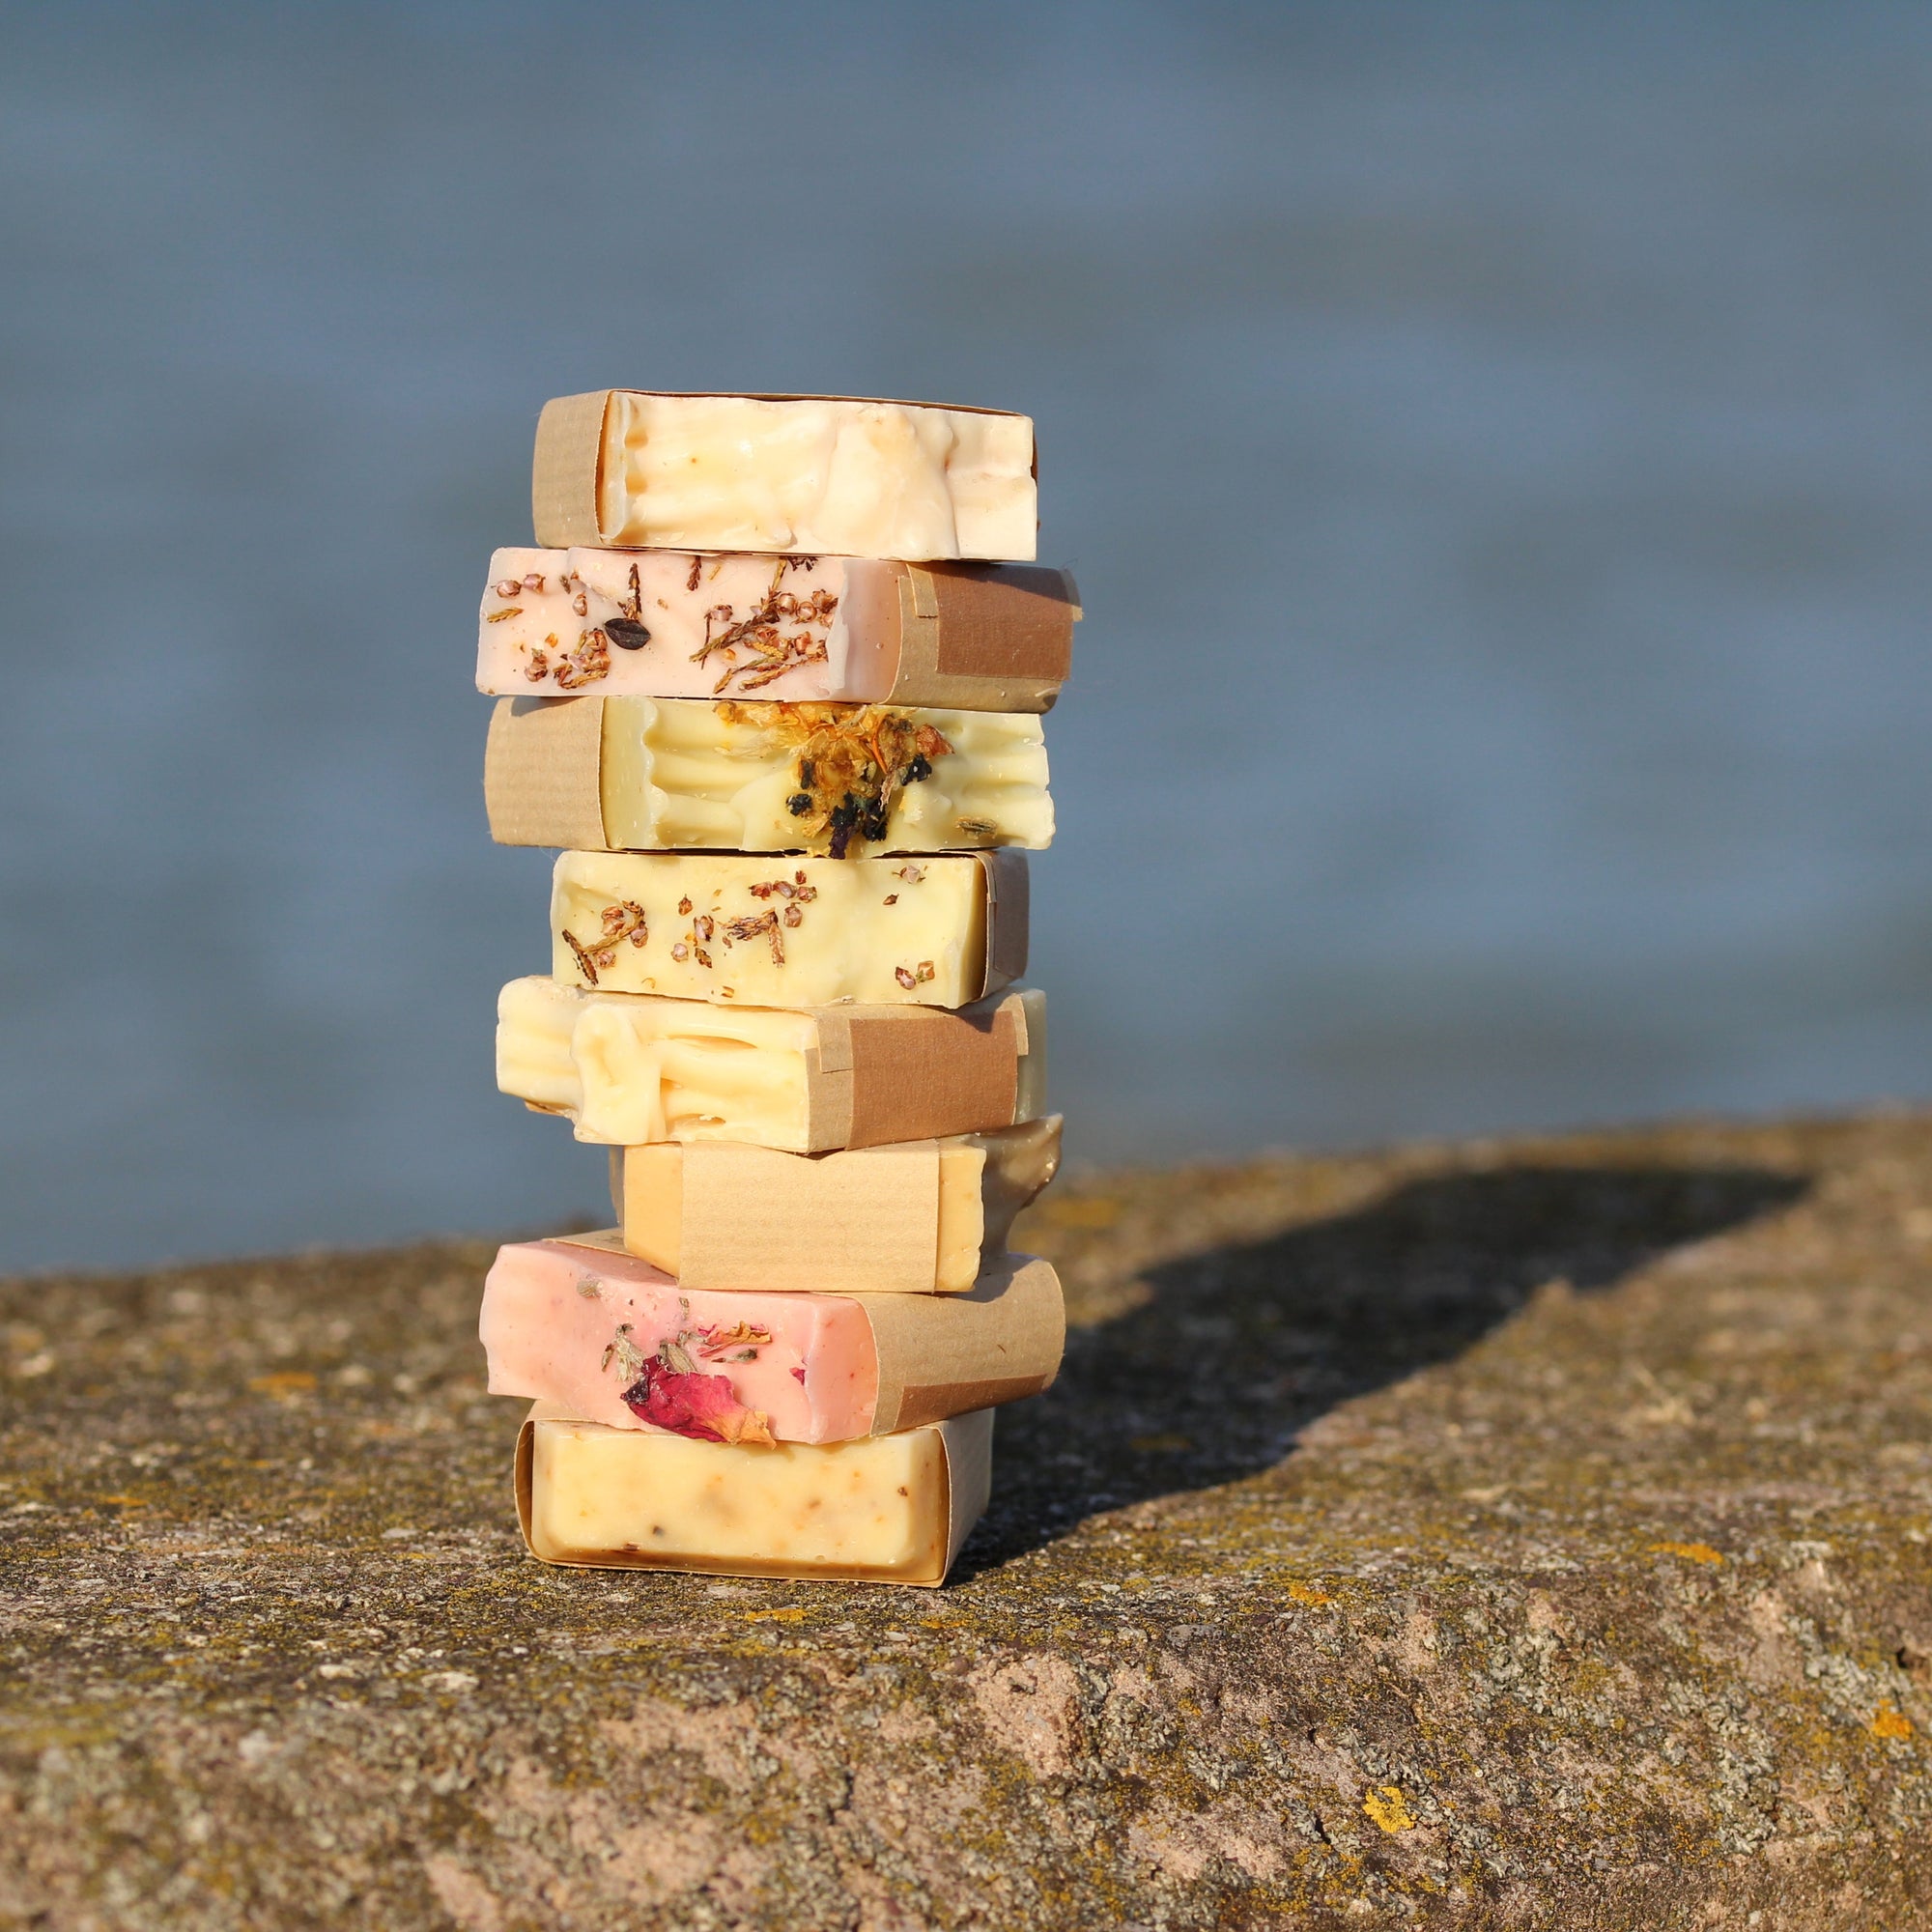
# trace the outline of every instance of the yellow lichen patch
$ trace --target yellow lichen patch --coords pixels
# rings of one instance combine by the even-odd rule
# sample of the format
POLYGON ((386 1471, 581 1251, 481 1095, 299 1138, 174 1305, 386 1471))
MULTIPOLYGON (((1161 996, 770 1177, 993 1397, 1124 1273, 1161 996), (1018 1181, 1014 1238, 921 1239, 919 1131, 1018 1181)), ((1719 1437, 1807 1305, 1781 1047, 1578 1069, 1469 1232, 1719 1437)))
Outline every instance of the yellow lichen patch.
POLYGON ((1122 1204, 1116 1198, 1104 1196, 1058 1196, 1045 1201, 1037 1211, 1051 1225, 1073 1230, 1102 1230, 1113 1227, 1121 1217, 1122 1204))
POLYGON ((778 1608, 751 1610, 744 1613, 744 1620, 748 1622, 766 1622, 771 1621, 792 1623, 801 1622, 806 1616, 805 1608, 797 1606, 786 1606, 778 1608))
POLYGON ((1168 1432, 1139 1435, 1131 1439, 1130 1446, 1137 1453, 1172 1453, 1189 1450, 1194 1446, 1191 1438, 1183 1434, 1168 1432))
POLYGON ((1416 1828, 1416 1821, 1409 1812, 1403 1793, 1396 1785, 1384 1785, 1370 1792, 1363 1801, 1363 1811, 1383 1833, 1394 1835, 1416 1828))
POLYGON ((1720 1566, 1725 1560, 1722 1554, 1711 1546, 1703 1543, 1660 1542, 1649 1545, 1651 1552, 1671 1554, 1686 1560, 1709 1566, 1720 1566))
POLYGON ((96 1499, 100 1504, 133 1508, 149 1507, 145 1499, 128 1494, 108 1494, 96 1499))
POLYGON ((1879 1706, 1868 1726, 1872 1735, 1885 1739, 1905 1739, 1914 1735, 1915 1727, 1911 1719, 1887 1702, 1879 1706))
POLYGON ((297 1371, 286 1371, 273 1373, 251 1378, 247 1384, 251 1392, 281 1398, 314 1390, 317 1385, 317 1377, 312 1373, 297 1371))
POLYGON ((1328 1594, 1290 1579, 1281 1585, 1284 1594, 1293 1601, 1307 1605, 1326 1605, 1333 1601, 1328 1594))

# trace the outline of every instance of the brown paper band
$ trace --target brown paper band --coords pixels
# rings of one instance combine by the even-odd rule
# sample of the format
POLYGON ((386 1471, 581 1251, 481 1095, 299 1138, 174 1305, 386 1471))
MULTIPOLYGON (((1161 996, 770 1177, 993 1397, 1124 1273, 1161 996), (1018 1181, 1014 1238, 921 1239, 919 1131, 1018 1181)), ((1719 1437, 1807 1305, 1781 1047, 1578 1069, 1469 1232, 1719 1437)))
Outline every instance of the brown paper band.
POLYGON ((819 1014, 821 1057, 828 1066, 822 1113, 814 1091, 812 1130, 837 1128, 840 1136, 830 1145, 864 1148, 1011 1124, 1017 1100, 1019 1060, 1024 1038, 1024 1019, 1015 999, 955 1012, 917 1008, 857 1008, 819 1014))
POLYGON ((986 950, 981 997, 998 992, 1024 975, 1028 959, 1030 929, 1030 874, 1026 852, 1010 847, 977 855, 986 879, 986 950))
POLYGON ((1013 564, 931 563, 904 565, 900 580, 898 658, 891 701, 924 706, 1010 711, 1040 712, 1049 708, 1069 671, 1072 627, 1078 613, 1070 577, 1055 568, 1013 564))
POLYGON ((605 421, 613 391, 601 390, 551 400, 543 407, 537 430, 532 473, 532 508, 536 544, 563 550, 573 545, 605 547, 599 513, 605 421))
POLYGON ((493 840, 504 844, 596 850, 607 847, 601 790, 604 700, 596 697, 546 698, 503 698, 494 708, 486 746, 485 799, 493 840))
POLYGON ((871 1326, 877 1357, 878 1387, 872 1434, 884 1435, 1040 1392, 1056 1376, 1065 1347, 1065 1307, 1058 1276, 1044 1260, 1007 1256, 988 1268, 970 1293, 950 1296, 855 1295, 871 1326))
POLYGON ((930 1293, 935 1290, 941 1157, 935 1141, 923 1141, 810 1156, 724 1142, 694 1142, 683 1151, 683 1196, 679 1236, 680 1282, 691 1288, 930 1293))

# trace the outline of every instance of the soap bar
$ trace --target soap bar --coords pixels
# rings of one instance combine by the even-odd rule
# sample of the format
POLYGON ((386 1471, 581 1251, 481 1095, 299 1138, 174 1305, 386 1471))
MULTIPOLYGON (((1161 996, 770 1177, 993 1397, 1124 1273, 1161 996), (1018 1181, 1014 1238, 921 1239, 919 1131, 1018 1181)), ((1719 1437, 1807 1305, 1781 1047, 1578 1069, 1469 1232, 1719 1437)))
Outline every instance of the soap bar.
POLYGON ((537 544, 820 554, 914 560, 1034 558, 1037 537, 1032 419, 1013 413, 875 399, 666 393, 617 389, 561 398, 547 403, 539 421, 531 483, 537 544))
POLYGON ((484 786, 493 838, 501 843, 604 850, 713 849, 751 852, 803 851, 838 858, 1011 846, 1043 850, 1054 833, 1045 749, 1037 716, 833 704, 589 697, 498 700, 489 732, 484 786))
POLYGON ((1029 564, 911 564, 875 558, 577 549, 502 548, 494 553, 479 616, 477 688, 490 695, 678 697, 730 696, 810 701, 838 700, 1038 714, 1049 708, 1069 671, 1072 627, 1080 615, 1076 587, 1065 571, 1029 564))
POLYGON ((740 1141, 795 1152, 813 1152, 987 1130, 1037 1119, 1045 1112, 1045 1003, 1038 989, 1018 989, 954 1013, 923 1007, 843 1007, 800 1010, 726 1007, 686 1000, 585 993, 546 977, 512 980, 499 994, 496 1070, 499 1088, 538 1109, 570 1117, 580 1140, 622 1147, 661 1141, 740 1141))
POLYGON ((1050 1181, 1059 1163, 1062 1122, 1059 1116, 985 1133, 807 1156, 736 1142, 643 1145, 611 1151, 612 1191, 627 1250, 673 1275, 688 1288, 923 1293, 963 1293, 972 1288, 985 1264, 1003 1253, 1014 1217, 1050 1181))
POLYGON ((1037 1394, 1052 1382, 1064 1349, 1065 1316, 1058 1280, 1048 1263, 1029 1258, 1002 1258, 964 1295, 869 1295, 695 1289, 623 1250, 614 1233, 511 1244, 500 1249, 486 1280, 479 1328, 488 1358, 490 1392, 552 1401, 579 1419, 731 1443, 823 1442, 884 1434, 1037 1394))
POLYGON ((548 1563, 611 1568, 655 1568, 725 1575, 937 1586, 987 1503, 993 1421, 989 1410, 890 1435, 835 1444, 728 1445, 611 1428, 559 1416, 538 1405, 519 1435, 515 1485, 520 1522, 530 1553, 548 1563))
POLYGON ((1005 849, 987 854, 795 863, 788 858, 711 854, 562 852, 555 865, 552 894, 553 977, 565 985, 708 1001, 796 1007, 856 1002, 961 1008, 1008 984, 1024 971, 1027 952, 1027 869, 1023 853, 1005 849))

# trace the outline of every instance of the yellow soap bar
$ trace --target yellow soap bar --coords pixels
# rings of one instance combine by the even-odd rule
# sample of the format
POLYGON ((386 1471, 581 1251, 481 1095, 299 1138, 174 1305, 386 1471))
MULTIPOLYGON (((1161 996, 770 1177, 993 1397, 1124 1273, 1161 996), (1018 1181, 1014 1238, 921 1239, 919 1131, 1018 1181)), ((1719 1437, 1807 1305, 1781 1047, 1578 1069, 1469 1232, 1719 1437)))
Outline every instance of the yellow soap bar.
POLYGON ((1045 1004, 1038 988, 1016 989, 955 1013, 923 1006, 734 1009, 700 1001, 588 992, 531 976, 508 983, 499 996, 496 1065, 499 1088, 535 1108, 570 1118, 580 1140, 621 1147, 669 1140, 745 1142, 800 1153, 868 1147, 999 1128, 1040 1118, 1046 1103, 1045 1004))
POLYGON ((985 1503, 989 1488, 991 1410, 890 1435, 828 1444, 727 1444, 609 1427, 533 1411, 519 1441, 517 1479, 520 1517, 530 1552, 548 1563, 611 1568, 654 1568, 733 1575, 937 1585, 985 1503))
POLYGON ((835 860, 731 853, 563 851, 554 867, 552 896, 553 976, 561 986, 788 1009, 852 1003, 961 1008, 1008 984, 1024 971, 1027 952, 1027 871, 1024 852, 1005 849, 979 854, 835 860))
POLYGON ((500 843, 611 851, 689 850, 822 854, 839 858, 1050 844, 1054 824, 1042 730, 1037 715, 831 703, 789 703, 632 696, 500 699, 490 725, 484 790, 493 837, 500 843))
POLYGON ((1058 1116, 995 1131, 809 1156, 736 1142, 661 1143, 612 1151, 612 1195, 627 1250, 695 1289, 799 1290, 831 1293, 964 1293, 972 1289, 986 1260, 1002 1254, 1016 1213, 1048 1184, 1059 1163, 1062 1122, 1058 1116))

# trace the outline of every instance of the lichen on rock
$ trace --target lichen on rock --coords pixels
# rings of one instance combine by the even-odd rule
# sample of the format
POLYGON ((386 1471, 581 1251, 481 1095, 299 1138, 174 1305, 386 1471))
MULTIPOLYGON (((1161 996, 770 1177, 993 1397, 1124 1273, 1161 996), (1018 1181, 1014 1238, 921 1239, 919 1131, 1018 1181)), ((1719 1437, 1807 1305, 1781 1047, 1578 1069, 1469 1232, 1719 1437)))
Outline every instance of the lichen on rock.
POLYGON ((1912 1925, 1932 1890, 1932 1121, 1891 1118, 1756 1129, 1695 1128, 1097 1177, 1036 1208, 1017 1237, 1062 1268, 1074 1321, 1061 1382, 1001 1417, 995 1504, 943 1593, 545 1569, 522 1556, 506 1488, 518 1406, 485 1398, 473 1316, 488 1246, 461 1244, 6 1285, 0 1755, 0 1925, 155 1928, 712 1926, 1008 1927, 1912 1925))

